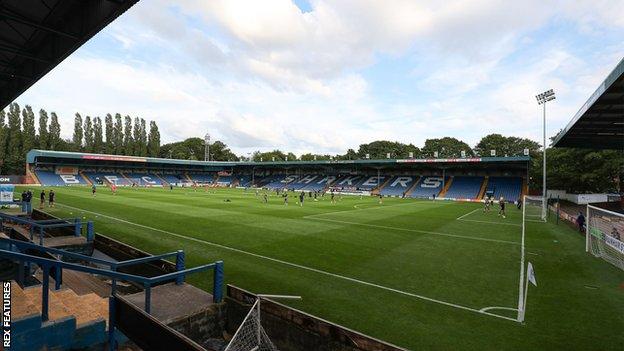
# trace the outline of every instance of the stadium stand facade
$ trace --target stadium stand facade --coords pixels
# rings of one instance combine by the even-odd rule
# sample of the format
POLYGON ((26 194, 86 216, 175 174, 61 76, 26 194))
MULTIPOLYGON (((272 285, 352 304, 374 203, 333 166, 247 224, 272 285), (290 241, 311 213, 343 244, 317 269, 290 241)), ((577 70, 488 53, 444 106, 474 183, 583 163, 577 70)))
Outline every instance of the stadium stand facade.
POLYGON ((38 183, 44 186, 75 186, 85 185, 108 186, 112 184, 119 186, 139 186, 143 187, 184 186, 258 187, 270 189, 284 189, 298 191, 333 191, 349 193, 418 198, 438 198, 467 201, 481 200, 485 195, 504 198, 514 202, 527 191, 524 187, 529 161, 529 157, 494 157, 459 159, 316 161, 264 162, 212 162, 64 152, 33 150, 28 153, 26 169, 32 183, 38 183))

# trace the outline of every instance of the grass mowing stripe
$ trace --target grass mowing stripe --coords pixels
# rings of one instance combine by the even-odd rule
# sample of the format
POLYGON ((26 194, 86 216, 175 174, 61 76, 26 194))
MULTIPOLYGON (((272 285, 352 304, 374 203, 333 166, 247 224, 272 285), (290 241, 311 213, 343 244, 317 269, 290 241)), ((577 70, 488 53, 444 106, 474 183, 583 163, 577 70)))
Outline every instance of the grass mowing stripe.
POLYGON ((184 239, 197 242, 235 252, 263 259, 301 269, 337 278, 364 285, 369 286, 404 295, 447 306, 489 316, 516 322, 518 321, 512 318, 469 307, 448 302, 396 289, 365 281, 321 270, 314 268, 293 263, 270 257, 215 243, 152 227, 148 226, 92 211, 76 207, 58 203, 59 206, 108 218, 124 223, 140 227, 184 239))
POLYGON ((419 233, 428 235, 432 235, 465 239, 482 241, 502 243, 516 245, 520 245, 520 243, 511 241, 502 240, 485 238, 459 235, 436 232, 405 228, 387 226, 364 223, 336 220, 324 218, 319 218, 318 215, 314 215, 310 216, 303 216, 304 219, 318 220, 339 223, 354 225, 364 226, 376 228, 393 230, 400 231, 405 231, 419 233))

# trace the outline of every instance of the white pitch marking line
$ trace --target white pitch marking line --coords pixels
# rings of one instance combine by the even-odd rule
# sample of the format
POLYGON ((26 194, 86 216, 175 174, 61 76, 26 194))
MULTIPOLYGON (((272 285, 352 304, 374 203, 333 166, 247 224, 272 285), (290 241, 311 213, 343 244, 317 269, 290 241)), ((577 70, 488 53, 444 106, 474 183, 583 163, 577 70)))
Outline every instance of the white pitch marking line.
POLYGON ((462 221, 467 221, 481 223, 496 224, 512 226, 521 226, 521 224, 511 223, 498 222, 490 221, 485 221, 469 219, 458 219, 462 221))
POLYGON ((457 220, 460 220, 465 217, 479 210, 479 208, 475 209, 474 210, 467 213, 457 218, 457 220))
POLYGON ((518 311, 518 309, 516 308, 507 307, 495 306, 488 306, 490 307, 485 307, 479 310, 482 312, 489 311, 487 310, 499 309, 503 310, 518 311))
POLYGON ((373 287, 403 295, 417 298, 431 302, 472 312, 486 315, 515 322, 518 320, 469 307, 435 299, 420 295, 408 292, 357 279, 317 269, 293 263, 270 257, 219 244, 179 234, 156 228, 151 227, 92 211, 58 203, 58 205, 72 209, 89 213, 112 219, 121 222, 159 232, 176 237, 193 241, 243 254, 244 254, 301 269, 341 279, 360 284, 373 287))
POLYGON ((391 230, 412 232, 430 235, 434 235, 450 237, 473 240, 495 242, 508 244, 519 245, 519 243, 517 242, 503 240, 484 238, 467 236, 444 233, 439 232, 425 231, 413 229, 378 225, 365 223, 353 222, 321 218, 315 217, 305 216, 301 218, 309 219, 332 222, 346 224, 364 226, 391 230))

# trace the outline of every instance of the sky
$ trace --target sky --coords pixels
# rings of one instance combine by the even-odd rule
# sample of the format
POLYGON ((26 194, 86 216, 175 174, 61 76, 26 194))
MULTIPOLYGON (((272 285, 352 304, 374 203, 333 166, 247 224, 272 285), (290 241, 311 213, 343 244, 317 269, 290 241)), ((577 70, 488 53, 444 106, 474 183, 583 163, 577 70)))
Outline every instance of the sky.
POLYGON ((195 0, 177 1, 143 0, 113 22, 17 99, 18 103, 58 112, 64 137, 71 138, 74 113, 102 117, 110 111, 157 121, 164 143, 210 134, 214 140, 222 140, 238 154, 279 149, 296 153, 343 153, 348 149, 376 140, 400 141, 421 147, 427 138, 454 137, 473 145, 490 132, 542 140, 542 111, 534 95, 553 88, 558 98, 547 106, 547 136, 552 136, 565 126, 624 55, 624 7, 621 0, 534 1, 456 0, 441 1, 379 0, 195 0))

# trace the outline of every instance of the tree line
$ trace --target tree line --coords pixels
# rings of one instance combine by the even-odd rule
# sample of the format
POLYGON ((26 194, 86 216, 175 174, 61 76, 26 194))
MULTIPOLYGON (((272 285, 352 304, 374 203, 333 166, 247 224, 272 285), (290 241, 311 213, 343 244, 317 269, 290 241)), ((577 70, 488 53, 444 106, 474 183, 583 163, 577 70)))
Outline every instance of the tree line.
MULTIPOLYGON (((24 174, 25 154, 32 149, 102 153, 120 155, 143 156, 180 159, 203 160, 206 152, 203 139, 196 137, 177 142, 161 145, 159 128, 154 121, 149 121, 149 131, 144 118, 123 116, 119 113, 106 114, 105 118, 84 116, 76 112, 74 120, 74 130, 72 138, 66 140, 61 137, 61 127, 56 113, 39 110, 37 130, 35 120, 35 114, 31 106, 26 105, 22 110, 18 104, 12 103, 6 112, 0 109, 0 174, 24 174)), ((394 141, 379 140, 359 145, 358 149, 349 149, 343 154, 322 154, 306 153, 298 156, 292 152, 277 149, 270 151, 258 151, 245 155, 237 155, 222 141, 213 141, 209 147, 210 159, 218 161, 250 161, 263 162, 274 161, 349 160, 365 159, 406 158, 411 156, 415 158, 449 158, 490 156, 490 150, 496 150, 496 156, 520 156, 527 148, 531 157, 529 180, 532 189, 541 190, 542 178, 542 159, 541 144, 529 139, 497 134, 485 135, 473 148, 460 139, 449 137, 426 139, 422 147, 394 141)), ((597 192, 620 191, 620 185, 624 179, 624 155, 621 151, 563 148, 547 148, 547 168, 549 188, 566 190, 570 192, 597 192)))
POLYGON ((61 134, 61 127, 57 113, 39 109, 37 124, 35 113, 30 105, 25 105, 23 109, 16 103, 11 103, 6 111, 0 109, 0 174, 24 174, 25 168, 25 158, 28 151, 35 149, 113 154, 118 155, 147 156, 160 157, 160 134, 156 122, 150 120, 148 132, 146 122, 143 118, 126 116, 122 118, 121 114, 107 114, 103 120, 98 116, 94 117, 88 116, 82 117, 79 113, 75 113, 73 135, 71 139, 62 139, 61 134))

